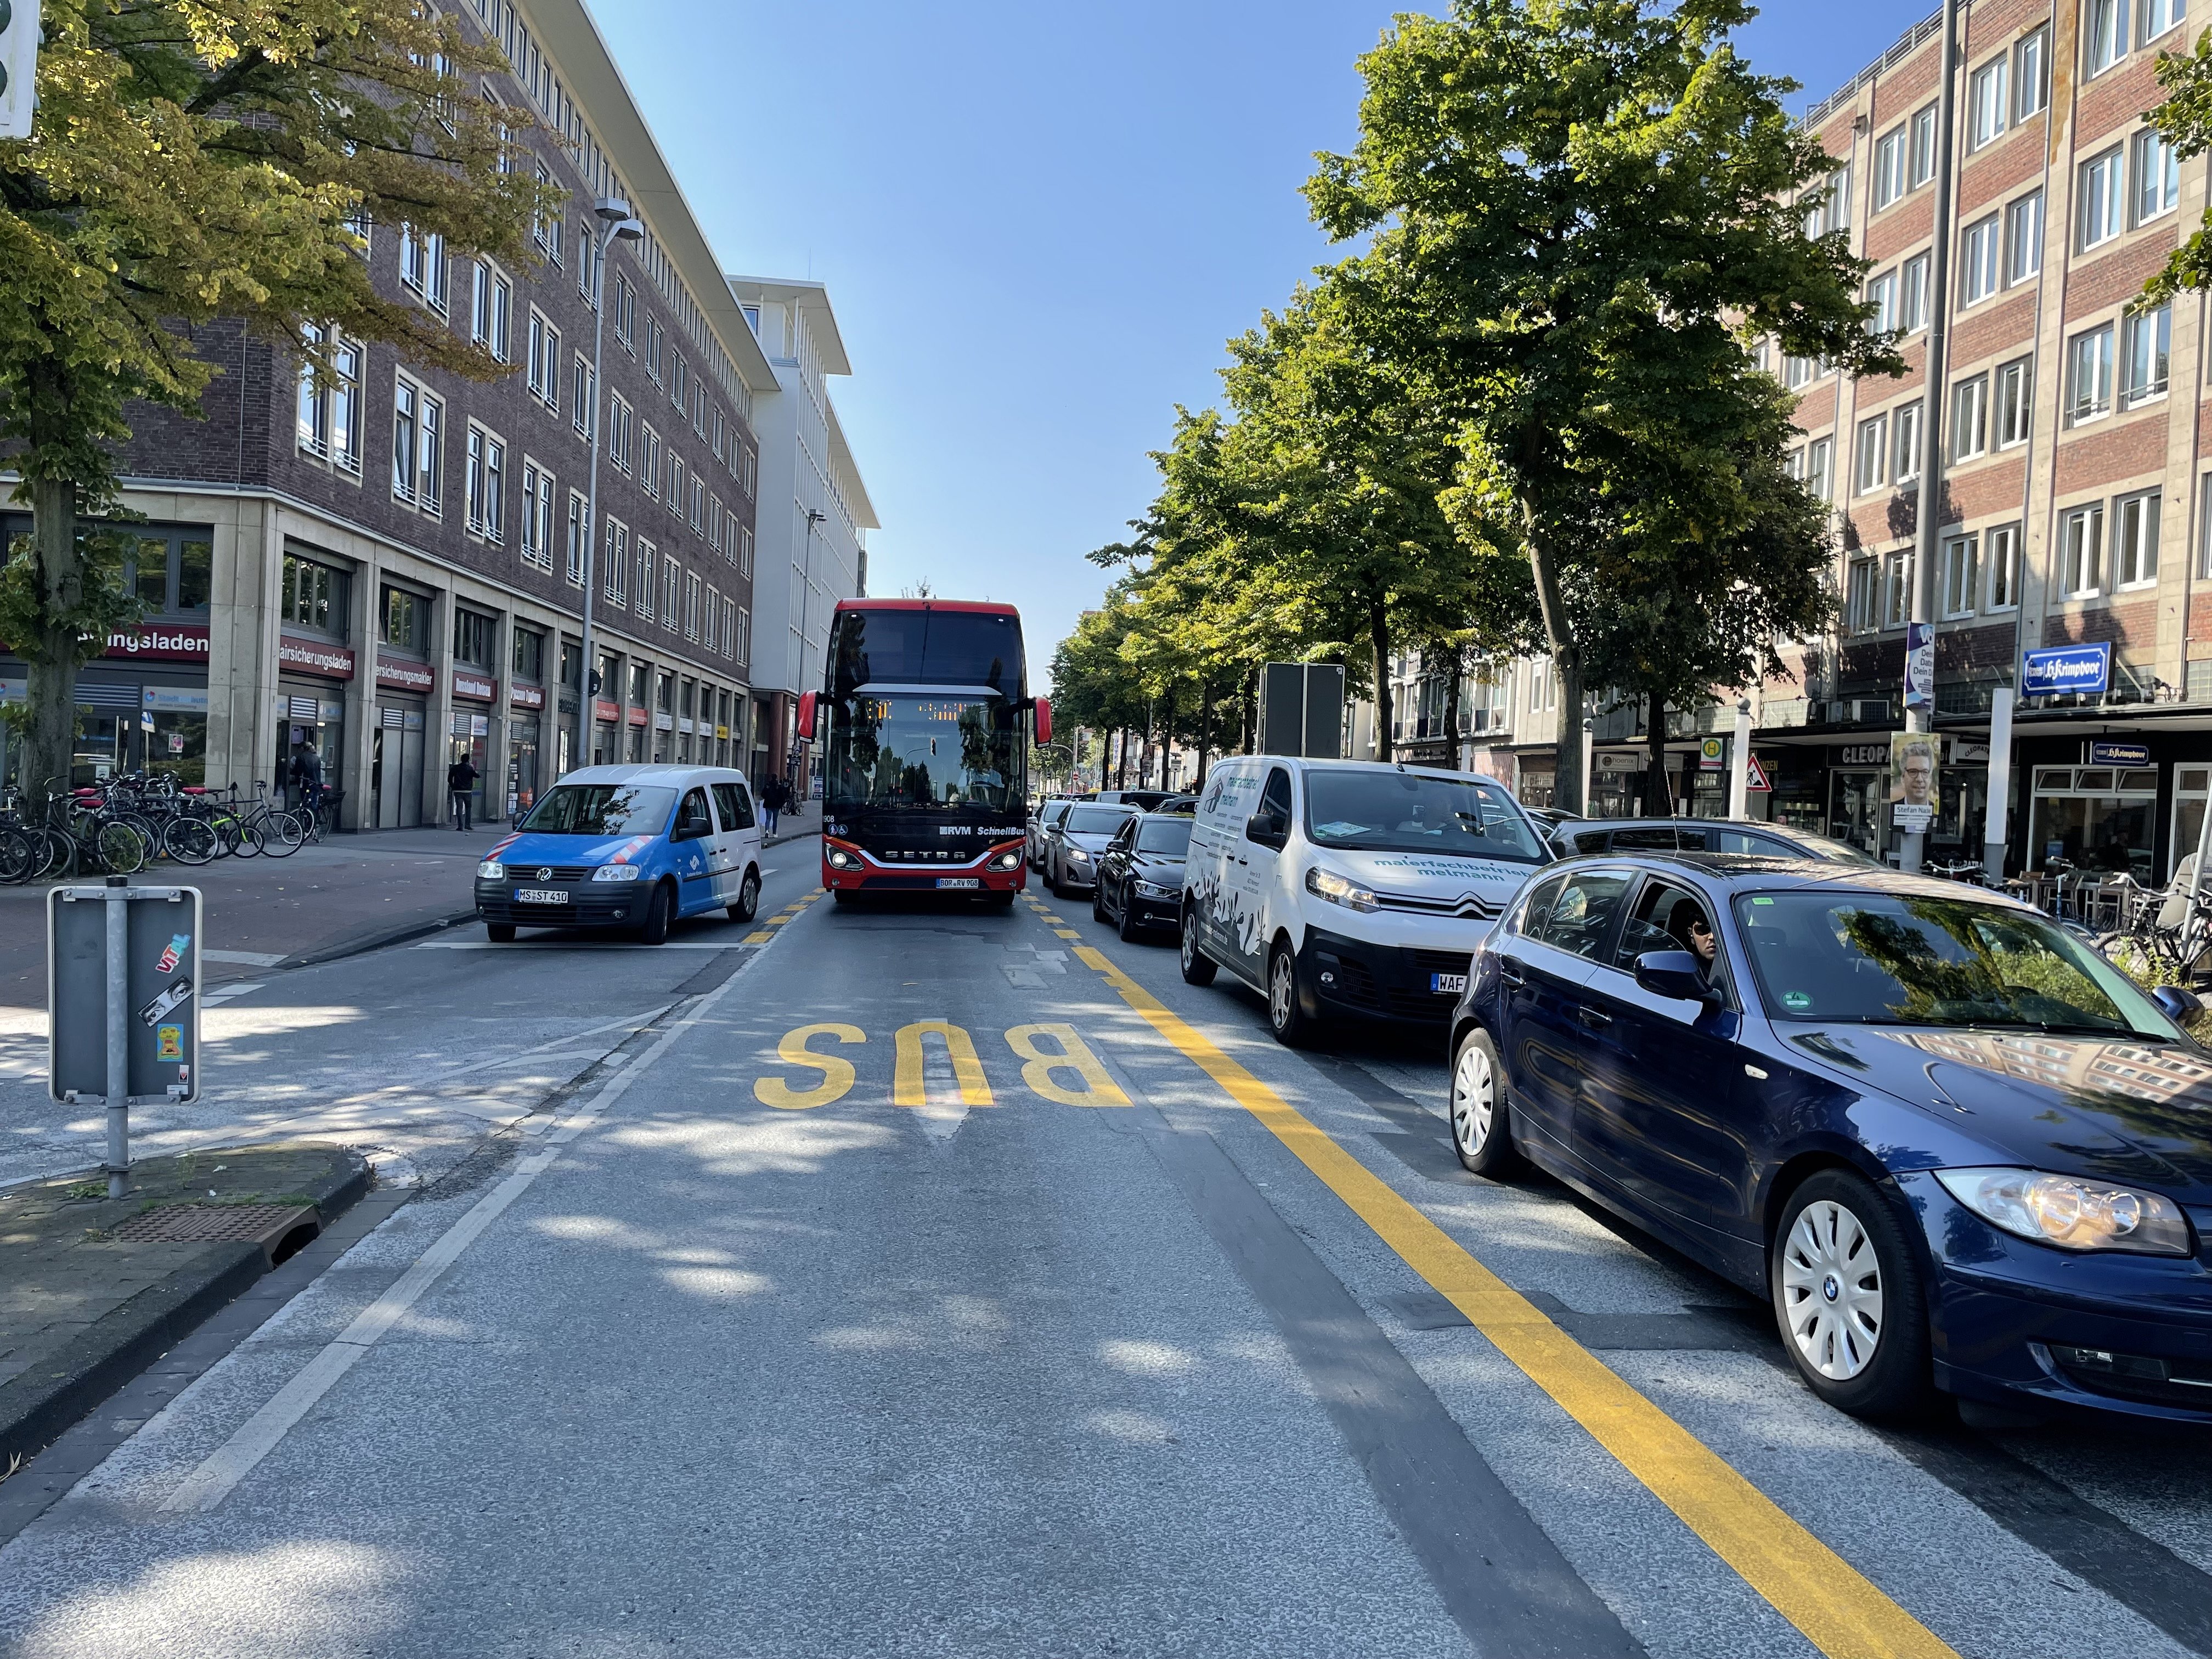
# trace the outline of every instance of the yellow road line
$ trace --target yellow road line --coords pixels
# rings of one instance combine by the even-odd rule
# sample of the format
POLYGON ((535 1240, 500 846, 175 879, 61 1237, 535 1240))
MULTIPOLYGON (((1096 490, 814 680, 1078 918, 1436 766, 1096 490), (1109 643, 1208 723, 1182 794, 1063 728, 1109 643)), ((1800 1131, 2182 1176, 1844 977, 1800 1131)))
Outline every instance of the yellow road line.
POLYGON ((1058 927, 1054 930, 1058 937, 1066 939, 1079 939, 1081 936, 1078 931, 1064 927, 1058 927))
POLYGON ((743 942, 749 945, 757 945, 764 944, 771 940, 775 936, 772 933, 763 930, 749 934, 743 942))
POLYGON ((1475 1327, 1830 1659, 1959 1659, 1954 1652, 1729 1464, 1480 1263, 1419 1210, 1259 1079, 1088 945, 1074 954, 1102 975, 1129 1006, 1267 1128, 1419 1275, 1457 1307, 1475 1327))

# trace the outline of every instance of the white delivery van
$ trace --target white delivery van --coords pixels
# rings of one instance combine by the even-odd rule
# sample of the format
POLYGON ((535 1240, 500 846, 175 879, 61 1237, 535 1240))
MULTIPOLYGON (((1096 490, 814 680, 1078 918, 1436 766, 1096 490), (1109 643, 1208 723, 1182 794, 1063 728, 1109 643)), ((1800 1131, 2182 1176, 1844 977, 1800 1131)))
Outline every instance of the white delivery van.
POLYGON ((1498 782, 1466 774, 1387 763, 1246 756, 1224 758, 1208 772, 1190 844, 1181 921, 1182 975, 1191 984, 1210 984, 1218 966, 1267 996, 1270 1024, 1279 1040, 1296 1045, 1322 1020, 1345 1016, 1443 1022, 1463 990, 1472 954, 1534 870, 1558 856, 1531 817, 1498 782))

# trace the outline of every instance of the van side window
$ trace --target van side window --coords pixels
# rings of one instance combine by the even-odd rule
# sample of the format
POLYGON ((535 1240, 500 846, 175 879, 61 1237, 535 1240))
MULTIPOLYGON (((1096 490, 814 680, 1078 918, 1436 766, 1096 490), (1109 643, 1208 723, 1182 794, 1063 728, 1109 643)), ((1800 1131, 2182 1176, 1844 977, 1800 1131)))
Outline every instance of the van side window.
POLYGON ((708 811, 706 791, 695 787, 684 794, 677 821, 679 829, 696 820, 708 825, 710 830, 713 822, 708 811))
POLYGON ((723 829, 726 832, 755 828, 755 819, 750 800, 744 785, 734 781, 714 783, 711 787, 723 829))
POLYGON ((1287 769, 1278 767, 1271 772, 1263 793, 1259 810, 1260 814, 1279 817, 1287 823, 1291 815, 1291 785, 1287 769))

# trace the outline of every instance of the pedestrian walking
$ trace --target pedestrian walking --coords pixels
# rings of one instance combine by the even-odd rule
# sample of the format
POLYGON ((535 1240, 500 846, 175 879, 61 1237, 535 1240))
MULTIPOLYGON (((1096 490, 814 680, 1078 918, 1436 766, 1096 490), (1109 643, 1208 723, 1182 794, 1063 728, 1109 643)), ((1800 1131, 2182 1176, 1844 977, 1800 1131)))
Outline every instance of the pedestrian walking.
POLYGON ((480 775, 469 756, 465 752, 449 766, 447 776, 451 820, 453 828, 464 834, 471 831, 474 788, 480 775))
POLYGON ((760 796, 765 838, 775 836, 781 811, 790 798, 789 789, 780 775, 771 775, 762 789, 760 796))
POLYGON ((324 778, 323 763, 313 737, 305 739, 293 763, 295 785, 301 804, 312 812, 319 807, 324 778))

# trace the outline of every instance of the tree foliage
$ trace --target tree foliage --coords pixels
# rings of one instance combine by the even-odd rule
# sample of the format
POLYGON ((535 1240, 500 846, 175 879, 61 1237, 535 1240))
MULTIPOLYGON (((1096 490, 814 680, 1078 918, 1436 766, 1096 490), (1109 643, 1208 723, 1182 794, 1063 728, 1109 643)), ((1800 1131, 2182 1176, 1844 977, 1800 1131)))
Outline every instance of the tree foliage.
POLYGON ((217 368, 198 352, 195 329, 225 317, 295 355, 319 355, 310 328, 331 325, 357 340, 392 343, 410 359, 481 379, 511 371, 421 307, 379 294, 370 282, 359 226, 408 226, 519 267, 532 262, 531 220, 559 198, 539 185, 524 139, 533 124, 523 110, 484 97, 483 77, 507 69, 496 48, 471 44, 455 22, 409 0, 44 0, 36 119, 31 137, 0 145, 0 430, 35 520, 32 550, 0 571, 0 631, 31 665, 31 779, 67 769, 75 671, 131 612, 107 587, 97 538, 79 538, 76 520, 116 509, 116 447, 128 439, 127 406, 135 399, 193 414, 217 368))

